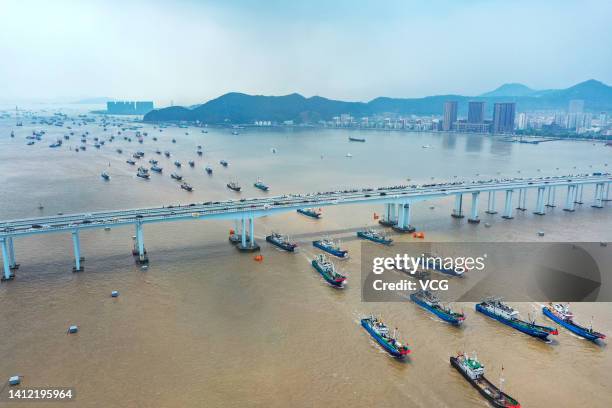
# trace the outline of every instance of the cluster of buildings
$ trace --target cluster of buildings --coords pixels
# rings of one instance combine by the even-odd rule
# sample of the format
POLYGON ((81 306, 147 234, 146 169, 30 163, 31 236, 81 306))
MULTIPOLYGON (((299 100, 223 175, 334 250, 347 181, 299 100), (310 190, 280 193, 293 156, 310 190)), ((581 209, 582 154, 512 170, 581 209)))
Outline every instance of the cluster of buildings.
POLYGON ((106 113, 110 114, 125 115, 144 115, 155 109, 152 101, 115 101, 113 102, 107 102, 107 109, 106 113))
POLYGON ((485 120, 485 102, 479 101, 472 101, 468 103, 468 115, 467 119, 458 120, 457 112, 458 110, 458 102, 454 101, 448 101, 444 103, 444 108, 441 131, 451 131, 475 133, 513 133, 515 128, 516 104, 511 102, 503 103, 495 103, 493 109, 493 115, 492 120, 485 120))

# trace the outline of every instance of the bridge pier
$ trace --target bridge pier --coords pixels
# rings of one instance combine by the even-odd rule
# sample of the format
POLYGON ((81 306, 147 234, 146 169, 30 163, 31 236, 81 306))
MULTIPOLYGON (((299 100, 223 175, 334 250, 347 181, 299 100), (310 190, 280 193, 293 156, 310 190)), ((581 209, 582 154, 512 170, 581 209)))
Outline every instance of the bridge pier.
POLYGON ((73 272, 81 272, 85 269, 84 268, 81 264, 82 260, 80 252, 80 243, 79 234, 78 230, 74 230, 72 233, 73 246, 74 250, 75 265, 73 268, 73 272))
POLYGON ((259 245, 255 242, 254 235, 254 216, 248 216, 249 228, 249 238, 247 243, 247 236, 246 229, 247 217, 243 216, 241 223, 241 241, 237 248, 242 252, 252 252, 260 250, 259 245))
POLYGON ((397 213, 396 204, 392 203, 387 203, 389 204, 385 204, 385 216, 384 216, 379 220, 379 224, 384 226, 391 227, 392 227, 397 224, 398 220, 397 213))
MULTIPOLYGON (((581 184, 577 186, 577 191, 576 193, 577 197, 574 202, 575 204, 579 204, 582 205, 583 203, 583 196, 584 184, 581 184)), ((596 184, 596 188, 597 190, 597 186, 596 184)))
POLYGON ((416 229, 410 224, 411 218, 411 203, 401 203, 397 206, 399 206, 399 210, 398 217, 396 225, 393 225, 392 228, 394 231, 402 233, 413 233, 416 229))
POLYGON ((8 237, 7 240, 8 244, 9 256, 9 265, 11 270, 15 270, 19 268, 20 264, 16 263, 16 260, 14 248, 13 237, 8 237))
POLYGON ((3 268, 3 274, 1 280, 4 281, 12 280, 15 277, 11 270, 10 263, 10 253, 7 240, 9 238, 0 238, 0 245, 2 250, 3 268))
POLYGON ((544 198, 545 191, 545 187, 538 187, 537 194, 536 212, 535 210, 533 214, 540 215, 545 215, 544 198))
POLYGON ((513 190, 506 190, 505 205, 504 212, 502 216, 502 218, 507 219, 513 219, 512 210, 512 198, 513 190))
POLYGON ((148 260, 147 252, 144 246, 144 238, 143 225, 140 221, 136 225, 136 237, 135 241, 136 249, 136 257, 137 255, 136 263, 140 265, 147 264, 149 263, 149 258, 148 260))
POLYGON ((452 217, 462 219, 460 218, 464 218, 464 216, 462 212, 462 198, 463 194, 460 193, 455 195, 455 206, 451 215, 452 217))
POLYGON ((495 191, 489 191, 488 196, 487 209, 486 213, 489 214, 497 214, 497 212, 495 208, 495 200, 496 196, 495 195, 495 191))
POLYGON ((478 210, 479 198, 480 192, 473 192, 472 195, 472 204, 470 217, 468 218, 468 222, 471 223, 475 224, 480 223, 480 220, 478 216, 478 210))
POLYGON ((603 208, 604 185, 602 184, 596 184, 595 187, 594 200, 594 204, 591 206, 594 208, 603 208))
POLYGON ((606 183, 605 186, 605 192, 603 196, 603 200, 601 201, 607 202, 612 201, 609 197, 610 189, 610 184, 612 183, 606 183))
POLYGON ((515 209, 522 211, 526 211, 526 201, 527 189, 523 189, 519 189, 518 207, 515 209))
POLYGON ((567 191, 566 200, 564 211, 573 212, 575 211, 575 204, 576 186, 574 185, 568 185, 567 191))
POLYGON ((548 192, 546 207, 552 208, 556 207, 555 202, 556 185, 551 187, 549 187, 548 192))

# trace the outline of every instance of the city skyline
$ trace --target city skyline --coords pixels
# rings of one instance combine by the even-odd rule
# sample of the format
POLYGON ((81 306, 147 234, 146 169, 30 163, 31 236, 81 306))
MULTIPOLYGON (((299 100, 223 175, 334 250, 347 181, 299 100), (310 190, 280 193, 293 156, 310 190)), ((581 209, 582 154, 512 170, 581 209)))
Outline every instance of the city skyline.
POLYGON ((241 1, 227 5, 208 2, 181 1, 172 3, 135 1, 120 6, 115 1, 69 2, 14 1, 8 0, 0 19, 5 35, 0 41, 0 53, 8 63, 0 67, 3 89, 2 102, 26 100, 70 100, 104 96, 128 100, 153 100, 158 106, 197 104, 231 91, 254 94, 281 95, 297 92, 307 96, 319 95, 335 99, 366 101, 381 95, 392 97, 416 97, 448 94, 479 95, 508 82, 519 82, 536 89, 561 88, 592 78, 612 83, 612 58, 606 51, 612 28, 605 22, 612 5, 602 1, 562 4, 546 0, 537 4, 473 1, 457 3, 446 0, 427 4, 391 1, 385 3, 363 2, 356 7, 349 2, 299 4, 241 1), (564 64, 558 64, 558 55, 565 55, 564 64), (575 15, 588 15, 589 19, 576 19, 575 15))

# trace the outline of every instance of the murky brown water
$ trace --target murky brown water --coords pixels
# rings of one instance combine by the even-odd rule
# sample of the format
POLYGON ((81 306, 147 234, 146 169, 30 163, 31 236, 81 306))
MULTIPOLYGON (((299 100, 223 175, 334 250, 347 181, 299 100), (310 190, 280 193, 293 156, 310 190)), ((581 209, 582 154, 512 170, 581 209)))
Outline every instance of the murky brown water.
MULTIPOLYGON (((262 243, 263 263, 254 262, 251 255, 238 253, 226 240, 232 222, 191 222, 145 226, 145 241, 151 264, 146 271, 134 265, 130 251, 132 229, 82 232, 82 251, 86 259, 84 273, 72 274, 71 237, 62 235, 17 239, 16 250, 21 267, 14 282, 0 284, 0 378, 21 373, 24 386, 74 386, 78 392, 75 406, 168 407, 339 407, 461 407, 488 406, 479 395, 448 363, 449 356, 460 350, 477 352, 495 383, 504 364, 505 389, 526 407, 609 407, 612 400, 612 359, 608 349, 577 338, 562 329, 552 345, 540 342, 474 313, 472 304, 463 304, 468 321, 460 330, 446 325, 410 303, 361 303, 359 283, 359 241, 353 239, 355 229, 374 223, 372 213, 382 208, 358 206, 325 209, 322 220, 311 220, 294 213, 256 220, 256 237, 260 240, 272 230, 288 233, 302 244, 298 254, 284 253, 262 243), (340 238, 351 254, 350 260, 336 262, 350 278, 346 290, 330 289, 307 262, 316 252, 308 242, 327 233, 340 238), (414 351, 407 363, 400 363, 388 357, 358 325, 360 315, 378 312, 399 329, 414 351), (79 324, 79 334, 66 336, 69 324, 79 324), (111 299, 111 290, 120 290, 120 298, 111 299)), ((44 214, 231 198, 224 185, 230 177, 240 178, 248 196, 260 195, 250 186, 256 176, 263 176, 275 193, 324 190, 336 187, 402 183, 409 175, 415 182, 461 175, 531 172, 573 171, 573 164, 585 172, 609 160, 610 150, 587 143, 553 143, 536 146, 513 145, 478 136, 366 133, 367 144, 347 144, 344 131, 277 132, 247 131, 235 138, 224 130, 184 136, 185 129, 167 129, 160 136, 159 148, 172 150, 180 160, 195 159, 195 144, 203 144, 207 152, 195 170, 182 169, 197 190, 190 196, 169 179, 172 160, 160 159, 166 174, 147 183, 134 178, 135 169, 123 164, 127 152, 144 149, 148 158, 157 146, 148 139, 143 146, 120 141, 124 157, 115 154, 113 145, 79 154, 45 147, 55 138, 51 136, 40 146, 26 147, 23 137, 32 127, 18 129, 18 139, 8 139, 9 123, 0 123, 0 219, 36 215, 39 201, 45 205, 44 214), (99 173, 110 162, 111 183, 100 182, 99 173), (216 167, 212 180, 201 169, 208 162, 216 167), (221 157, 231 161, 226 173, 216 164, 221 157), (171 134, 179 139, 176 145, 170 143, 171 134), (342 157, 350 150, 352 159, 342 157)), ((491 229, 450 218, 450 201, 416 204, 412 221, 433 241, 537 241, 536 231, 544 230, 549 241, 609 241, 612 237, 610 205, 600 211, 585 205, 572 215, 557 209, 543 218, 520 212, 512 222, 483 214, 491 229)), ((575 315, 588 319, 593 315, 596 329, 612 334, 611 304, 573 304, 575 315)), ((526 316, 532 304, 514 304, 526 316)))

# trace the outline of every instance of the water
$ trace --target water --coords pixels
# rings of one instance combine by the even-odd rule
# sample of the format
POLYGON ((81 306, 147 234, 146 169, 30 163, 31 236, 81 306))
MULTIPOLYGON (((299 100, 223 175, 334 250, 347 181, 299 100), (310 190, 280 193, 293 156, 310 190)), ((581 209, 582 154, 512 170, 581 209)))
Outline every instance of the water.
MULTIPOLYGON (((157 406, 264 407, 309 406, 462 407, 487 406, 483 399, 448 363, 449 356, 459 351, 477 351, 490 379, 497 383, 503 363, 506 390, 525 406, 607 407, 612 399, 612 359, 606 346, 596 346, 561 329, 553 344, 545 344, 474 313, 472 304, 456 305, 468 315, 463 329, 450 327, 411 303, 365 304, 359 298, 359 242, 353 238, 355 229, 374 224, 373 212, 383 212, 380 206, 345 206, 323 209, 323 219, 314 220, 292 213, 255 220, 255 237, 261 242, 264 261, 258 264, 249 254, 239 254, 227 241, 228 230, 235 227, 234 222, 208 221, 159 224, 145 227, 145 244, 151 261, 147 270, 135 266, 131 254, 131 227, 81 233, 85 272, 73 275, 70 235, 53 235, 16 239, 16 256, 21 265, 14 282, 0 284, 0 377, 21 373, 27 386, 75 386, 79 407, 112 406, 157 406), (352 257, 336 264, 350 278, 344 291, 331 289, 307 262, 317 253, 308 242, 327 234, 340 239, 352 257), (398 327, 414 352, 404 364, 387 357, 358 324, 360 315, 373 312, 382 314, 387 322, 398 327), (271 231, 287 233, 301 244, 297 254, 289 254, 265 244, 262 238, 271 231), (79 334, 66 336, 66 328, 78 323, 79 334), (119 298, 110 298, 112 289, 120 292, 119 298)), ((44 125, 49 134, 34 146, 26 146, 24 137, 40 125, 15 127, 16 139, 8 138, 13 121, 0 120, 0 219, 53 214, 207 201, 266 195, 251 186, 258 176, 272 187, 268 195, 356 187, 428 182, 437 180, 520 175, 547 175, 606 170, 612 149, 586 142, 556 142, 533 145, 510 144, 487 136, 329 130, 242 130, 238 136, 225 129, 210 129, 207 135, 196 129, 167 128, 162 133, 148 125, 140 130, 150 133, 143 144, 125 142, 121 136, 97 150, 90 144, 85 152, 70 152, 86 129, 92 138, 117 131, 92 125, 73 128, 75 135, 58 150, 46 147, 67 130, 44 125), (149 182, 135 178, 136 168, 124 162, 136 149, 145 151, 144 164, 153 156, 164 169, 163 175, 153 174, 149 182), (182 173, 196 191, 185 193, 170 177, 175 159, 183 162, 182 173), (224 184, 235 179, 244 186, 241 195, 228 190, 224 184), (367 143, 348 143, 348 134, 367 138, 367 143), (173 152, 170 159, 153 154, 156 148, 173 152), (195 154, 197 144, 205 146, 203 159, 195 154), (109 183, 99 177, 104 169, 112 176, 109 183), (210 178, 203 170, 210 163, 215 172, 210 178), (222 158, 231 162, 227 170, 218 164, 222 158), (194 170, 187 166, 188 159, 197 161, 194 170)), ((512 221, 480 213, 491 229, 450 218, 451 200, 415 204, 412 223, 432 241, 538 241, 537 230, 545 230, 547 241, 610 241, 612 220, 609 208, 597 210, 585 205, 570 215, 558 207, 544 217, 518 212, 512 221)), ((611 304, 573 304, 574 314, 587 320, 594 315, 596 329, 612 334, 611 304)), ((526 316, 533 304, 513 304, 526 316)), ((584 193, 586 204, 592 200, 591 188, 584 193)), ((535 199, 531 194, 527 202, 533 207, 535 199)))

